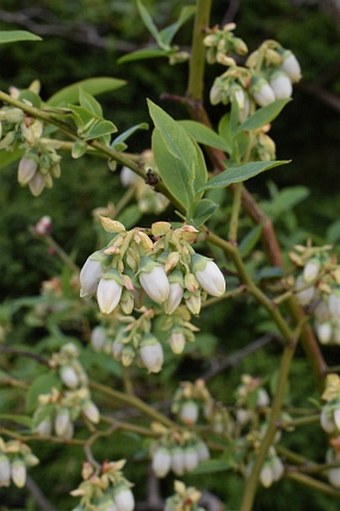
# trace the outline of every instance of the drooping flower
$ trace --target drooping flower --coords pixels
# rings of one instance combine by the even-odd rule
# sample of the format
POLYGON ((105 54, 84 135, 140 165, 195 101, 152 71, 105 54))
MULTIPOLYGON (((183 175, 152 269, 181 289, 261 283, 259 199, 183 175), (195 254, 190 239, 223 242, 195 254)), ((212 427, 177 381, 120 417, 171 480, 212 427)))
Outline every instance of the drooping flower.
POLYGON ((79 379, 78 375, 76 371, 73 367, 69 366, 62 366, 60 369, 60 377, 63 383, 68 387, 72 389, 75 389, 79 384, 79 379))
POLYGON ((276 99, 283 99, 291 97, 292 93, 292 84, 290 79, 286 73, 280 71, 276 71, 272 76, 269 83, 270 86, 274 92, 276 99))
POLYGON ((96 292, 99 280, 101 276, 102 272, 102 267, 100 262, 97 257, 99 256, 100 252, 98 251, 88 257, 82 268, 79 276, 81 288, 80 293, 80 297, 87 297, 93 296, 96 292))
POLYGON ((176 310, 180 303, 182 299, 183 295, 183 288, 180 284, 176 282, 173 282, 169 284, 169 294, 167 299, 164 304, 164 311, 165 313, 170 315, 176 310))
POLYGON ((153 455, 152 462, 152 467, 153 471, 157 477, 161 478, 165 477, 168 473, 171 467, 171 455, 169 451, 166 447, 158 447, 153 455))
POLYGON ((157 303, 163 303, 167 300, 170 291, 170 287, 168 279, 163 266, 153 262, 150 258, 143 258, 141 264, 140 272, 139 276, 139 280, 142 287, 146 293, 151 299, 157 303))
POLYGON ((224 277, 221 271, 214 261, 198 254, 195 254, 192 259, 192 265, 193 271, 197 280, 203 289, 209 294, 213 296, 219 297, 224 294, 226 289, 226 285, 224 277))
MULTIPOLYGON (((113 278, 106 278, 105 274, 99 281, 97 291, 97 299, 99 307, 102 313, 106 314, 110 314, 117 306, 120 300, 122 293, 123 287, 113 278)), ((110 276, 107 274, 108 277, 110 276)))
POLYGON ((301 69, 298 61, 295 56, 290 50, 286 50, 283 55, 283 61, 281 67, 281 68, 289 77, 293 83, 294 83, 298 82, 301 78, 301 69))
POLYGON ((196 401, 190 400, 186 400, 181 406, 179 416, 182 421, 183 422, 188 425, 192 425, 196 423, 198 419, 199 411, 198 405, 196 401))
POLYGON ((150 372, 154 373, 158 373, 161 369, 163 364, 164 356, 163 349, 161 345, 157 339, 151 334, 146 334, 141 342, 140 347, 139 353, 142 361, 144 365, 148 370, 150 372))
POLYGON ((251 88, 251 92, 257 104, 262 107, 267 105, 275 101, 275 94, 273 90, 267 81, 263 78, 253 78, 251 88))
POLYGON ((118 511, 133 511, 135 504, 134 497, 132 492, 126 484, 122 484, 115 487, 113 495, 114 495, 114 502, 117 507, 118 511))
POLYGON ((18 488, 23 488, 26 482, 26 467, 24 461, 20 458, 13 460, 11 464, 11 474, 13 482, 18 488))

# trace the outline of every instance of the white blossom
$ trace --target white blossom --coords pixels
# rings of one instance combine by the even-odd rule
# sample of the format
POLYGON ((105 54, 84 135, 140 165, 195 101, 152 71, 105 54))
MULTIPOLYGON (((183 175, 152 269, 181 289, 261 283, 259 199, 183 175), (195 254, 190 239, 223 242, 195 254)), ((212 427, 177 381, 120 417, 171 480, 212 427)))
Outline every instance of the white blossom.
POLYGON ((157 477, 161 478, 165 477, 168 473, 171 467, 171 457, 170 453, 168 449, 164 447, 160 447, 153 453, 152 463, 152 467, 153 471, 157 477))
POLYGON ((196 402, 192 400, 186 400, 181 406, 179 416, 180 418, 185 424, 190 425, 194 424, 198 421, 199 410, 198 406, 196 402))
POLYGON ((164 303, 167 299, 169 295, 170 289, 169 282, 167 276, 163 267, 159 265, 154 265, 150 271, 141 271, 139 278, 142 287, 146 293, 151 299, 157 303, 164 303))
POLYGON ((183 351, 185 346, 185 342, 186 342, 184 334, 182 332, 178 332, 174 331, 175 332, 172 332, 168 340, 168 341, 173 352, 173 353, 177 354, 181 354, 183 351))
POLYGON ((5 454, 1 453, 0 454, 0 487, 8 486, 10 485, 11 467, 10 462, 8 458, 5 454))
POLYGON ((81 270, 79 278, 81 287, 80 294, 81 297, 91 296, 94 295, 97 289, 98 283, 102 273, 102 267, 100 261, 93 259, 93 255, 88 257, 81 270))
POLYGON ((97 298, 98 304, 100 309, 103 314, 110 314, 117 306, 120 300, 123 288, 115 279, 111 278, 101 278, 98 285, 97 292, 97 298))
MULTIPOLYGON (((213 296, 220 297, 225 293, 226 287, 225 279, 221 271, 216 263, 206 258, 201 258, 206 260, 203 268, 194 269, 194 273, 197 280, 203 289, 209 294, 213 296)), ((196 265, 194 261, 194 266, 201 266, 201 262, 196 265)))
POLYGON ((60 377, 63 383, 68 387, 72 389, 75 389, 79 384, 79 378, 77 373, 75 369, 71 366, 62 366, 60 369, 60 377))
POLYGON ((61 408, 57 413, 55 420, 55 425, 54 425, 57 436, 64 437, 68 436, 71 422, 69 410, 66 408, 61 408))
POLYGON ((172 448, 171 453, 171 468, 174 473, 179 476, 183 475, 185 471, 184 458, 184 454, 183 450, 180 446, 176 446, 172 448))
POLYGON ((283 62, 281 66, 281 68, 289 77, 294 83, 299 81, 301 78, 301 69, 298 61, 295 56, 291 51, 287 50, 284 54, 283 58, 283 62))
POLYGON ((282 72, 276 72, 271 78, 269 83, 275 95, 275 99, 283 99, 291 97, 292 93, 292 84, 290 79, 286 73, 282 72))
POLYGON ((184 465, 186 470, 188 471, 192 471, 198 466, 199 462, 198 454, 196 448, 192 446, 189 446, 184 449, 184 465))
POLYGON ((11 467, 11 474, 13 482, 18 488, 21 488, 25 486, 26 480, 26 467, 22 459, 16 459, 12 462, 11 467))
POLYGON ((169 284, 169 294, 167 299, 164 304, 164 311, 165 313, 170 315, 171 314, 176 310, 180 303, 182 299, 183 295, 183 288, 180 284, 176 282, 173 282, 169 284))
POLYGON ((89 400, 84 403, 82 410, 84 414, 91 422, 96 424, 99 422, 100 418, 100 414, 98 408, 92 401, 89 400))
POLYGON ((158 373, 161 369, 163 364, 164 356, 163 349, 161 345, 156 338, 151 335, 145 338, 144 338, 140 346, 139 354, 144 365, 148 370, 150 372, 154 373, 158 373))
POLYGON ((259 79, 251 91, 254 98, 257 104, 262 107, 270 104, 275 101, 275 94, 273 90, 267 81, 263 79, 259 79))
POLYGON ((118 511, 133 511, 134 507, 135 507, 135 503, 133 494, 129 487, 125 486, 127 485, 123 485, 116 489, 115 488, 114 495, 114 503, 116 504, 118 511))

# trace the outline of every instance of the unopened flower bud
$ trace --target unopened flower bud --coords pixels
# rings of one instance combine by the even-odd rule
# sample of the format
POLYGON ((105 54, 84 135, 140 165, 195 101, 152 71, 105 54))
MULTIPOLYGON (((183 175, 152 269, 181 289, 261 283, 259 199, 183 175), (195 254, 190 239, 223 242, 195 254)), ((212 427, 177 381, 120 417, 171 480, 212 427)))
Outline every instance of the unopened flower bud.
POLYGON ((336 288, 330 295, 328 301, 329 310, 332 317, 336 318, 334 319, 339 319, 340 317, 340 288, 336 288))
POLYGON ((209 294, 213 296, 219 297, 224 294, 226 289, 226 285, 224 277, 221 271, 215 262, 205 257, 195 254, 192 259, 192 265, 195 276, 202 288, 209 294))
POLYGON ((10 485, 11 467, 10 462, 8 458, 5 454, 1 453, 0 454, 0 487, 6 487, 10 485))
POLYGON ((60 369, 60 377, 65 386, 70 387, 68 388, 75 389, 79 384, 79 378, 77 373, 75 369, 71 366, 62 366, 60 369))
POLYGON ((196 449, 192 446, 187 446, 184 450, 184 465, 186 470, 190 472, 191 471, 192 471, 198 466, 199 462, 198 454, 196 449))
POLYGON ((12 462, 11 467, 11 474, 13 482, 18 488, 21 488, 25 486, 26 480, 26 467, 22 459, 16 459, 12 462))
POLYGON ((153 471, 157 477, 161 478, 165 477, 168 473, 170 469, 171 465, 171 457, 170 453, 168 449, 164 447, 159 447, 153 455, 152 462, 152 467, 153 471))
POLYGON ((91 422, 96 424, 98 423, 100 419, 100 415, 99 411, 97 407, 92 401, 89 400, 84 403, 82 410, 84 414, 91 422))
POLYGON ((214 83, 210 91, 209 97, 211 105, 216 105, 221 102, 222 98, 222 90, 220 86, 216 83, 214 83))
POLYGON ((257 403, 256 403, 258 407, 264 407, 268 406, 270 401, 269 396, 265 389, 259 389, 257 397, 257 403))
POLYGON ((171 470, 178 476, 179 476, 183 475, 185 471, 184 460, 184 454, 183 450, 180 446, 176 446, 171 449, 171 470))
POLYGON ((299 276, 296 281, 295 289, 297 290, 296 295, 297 299, 302 306, 306 306, 307 305, 312 301, 315 295, 315 288, 316 287, 312 286, 305 287, 305 282, 302 276, 299 276))
POLYGON ((38 172, 36 172, 28 184, 30 190, 33 196, 37 197, 41 194, 45 186, 45 177, 42 173, 38 172))
POLYGON ((140 177, 134 172, 129 168, 125 166, 123 166, 121 170, 120 177, 121 182, 124 187, 128 188, 128 187, 136 185, 138 182, 142 182, 143 181, 141 177, 140 177))
POLYGON ((107 339, 107 333, 105 328, 101 326, 97 326, 92 330, 91 335, 91 344, 94 350, 98 352, 102 351, 104 349, 107 339))
POLYGON ((209 459, 210 457, 210 453, 208 448, 205 442, 201 441, 200 441, 197 446, 197 451, 199 462, 205 461, 209 459))
POLYGON ((18 170, 18 180, 19 184, 24 185, 28 184, 29 182, 33 177, 36 172, 38 165, 37 161, 28 156, 24 156, 20 161, 19 163, 18 170))
POLYGON ((124 344, 118 339, 114 339, 116 340, 112 343, 112 353, 114 357, 116 360, 120 360, 121 355, 124 348, 124 344))
POLYGON ((167 299, 169 295, 170 288, 169 283, 167 276, 163 267, 154 263, 149 259, 146 264, 141 268, 139 276, 139 280, 143 289, 150 298, 157 303, 164 303, 167 299))
POLYGON ((105 278, 105 276, 99 280, 97 291, 97 298, 98 304, 100 309, 103 314, 110 314, 117 306, 120 300, 123 288, 114 278, 105 278))
POLYGON ((181 354, 183 352, 185 345, 185 341, 186 343, 185 337, 183 333, 179 331, 178 332, 174 331, 175 332, 172 332, 168 340, 168 341, 173 352, 173 353, 177 354, 181 354))
POLYGON ((334 421, 330 410, 328 406, 327 405, 322 408, 320 416, 320 424, 323 430, 328 433, 332 433, 336 430, 336 426, 334 421))
POLYGON ((184 402, 181 406, 179 416, 182 421, 183 422, 187 425, 192 425, 196 423, 198 419, 199 412, 198 403, 192 400, 189 400, 184 402))
POLYGON ((304 268, 303 273, 303 278, 306 283, 312 282, 313 281, 318 277, 320 270, 321 264, 319 260, 320 259, 314 258, 308 261, 304 268))
POLYGON ((287 74, 283 72, 277 71, 272 76, 269 83, 270 86, 274 92, 275 96, 275 99, 282 99, 291 97, 292 93, 292 84, 290 79, 287 74))
POLYGON ((201 307, 201 297, 199 293, 195 293, 197 294, 192 294, 187 298, 185 300, 186 305, 189 310, 193 315, 197 315, 200 313, 201 307))
POLYGON ((88 257, 81 270, 79 279, 80 279, 81 288, 80 293, 80 297, 90 296, 94 295, 97 289, 98 283, 102 273, 102 267, 100 262, 97 258, 101 252, 96 252, 88 257))
POLYGON ((142 361, 144 365, 148 370, 148 371, 153 373, 157 373, 161 370, 163 363, 164 358, 163 349, 161 345, 155 337, 151 334, 146 334, 143 339, 141 343, 139 353, 142 361))
POLYGON ((301 78, 301 69, 298 61, 295 56, 291 51, 287 50, 286 50, 283 55, 283 62, 281 66, 281 68, 289 77, 292 81, 293 83, 298 82, 301 78))
POLYGON ((335 467, 337 468, 332 468, 328 470, 327 475, 328 473, 328 479, 331 485, 335 487, 336 488, 340 488, 340 467, 335 467))
POLYGON ((124 484, 115 487, 113 494, 114 498, 114 502, 116 506, 118 511, 133 511, 135 504, 134 497, 132 492, 128 486, 124 484))
POLYGON ((252 84, 251 88, 251 92, 257 104, 262 107, 267 105, 275 101, 275 95, 273 90, 269 84, 265 79, 261 78, 254 78, 252 84))
POLYGON ((332 326, 331 322, 328 321, 323 323, 318 323, 316 326, 316 330, 317 336, 321 344, 327 344, 331 341, 333 332, 332 326))
POLYGON ((164 304, 164 312, 167 314, 171 315, 177 308, 181 302, 183 295, 183 288, 180 284, 176 282, 173 282, 169 284, 169 294, 167 299, 164 304))
POLYGON ((35 428, 35 432, 43 436, 50 436, 52 431, 52 423, 50 418, 46 418, 40 422, 35 428))
POLYGON ((260 473, 260 479, 261 483, 265 488, 269 488, 272 484, 274 479, 272 469, 269 462, 266 462, 263 466, 260 473))
POLYGON ((65 408, 58 410, 55 421, 55 429, 57 436, 63 437, 68 436, 69 431, 69 427, 71 422, 69 410, 65 408))
POLYGON ((45 236, 50 234, 52 229, 52 221, 50 216, 45 215, 35 224, 34 229, 35 234, 39 235, 40 236, 45 236))
POLYGON ((274 456, 272 460, 271 461, 271 468, 273 476, 274 481, 277 481, 281 479, 283 475, 284 471, 284 466, 281 460, 278 456, 274 456))

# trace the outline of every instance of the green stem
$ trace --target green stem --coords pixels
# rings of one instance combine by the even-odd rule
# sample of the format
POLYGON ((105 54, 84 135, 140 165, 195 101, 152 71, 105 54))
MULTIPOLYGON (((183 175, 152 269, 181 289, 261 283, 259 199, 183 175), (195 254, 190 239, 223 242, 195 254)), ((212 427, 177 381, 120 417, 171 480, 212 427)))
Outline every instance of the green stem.
POLYGON ((187 92, 189 97, 197 101, 201 101, 203 96, 205 60, 205 48, 203 43, 204 35, 205 37, 204 31, 209 25, 210 15, 212 0, 197 0, 196 7, 196 11, 191 48, 191 55, 189 65, 189 74, 187 92))
POLYGON ((233 200, 231 216, 229 229, 229 233, 228 238, 230 242, 237 244, 238 226, 239 217, 240 213, 241 201, 242 183, 237 183, 233 189, 233 200))
POLYGON ((90 383, 90 387, 111 397, 135 408, 139 410, 154 420, 168 427, 177 427, 177 424, 175 423, 163 414, 159 412, 147 404, 137 397, 132 395, 129 395, 102 384, 96 382, 91 380, 90 383))
POLYGON ((323 482, 317 480, 307 475, 295 472, 290 472, 285 476, 289 479, 294 481, 307 487, 323 493, 330 496, 340 498, 340 490, 337 489, 323 482))

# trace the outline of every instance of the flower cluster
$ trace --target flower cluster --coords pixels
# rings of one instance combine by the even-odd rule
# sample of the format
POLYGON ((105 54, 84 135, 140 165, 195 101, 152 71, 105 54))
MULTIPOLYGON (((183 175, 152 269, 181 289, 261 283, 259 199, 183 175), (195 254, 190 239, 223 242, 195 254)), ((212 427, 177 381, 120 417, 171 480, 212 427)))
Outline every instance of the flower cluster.
POLYGON ((327 451, 326 456, 326 462, 330 464, 334 464, 334 467, 328 469, 327 473, 330 484, 337 488, 340 488, 340 436, 338 436, 330 440, 330 447, 327 451))
POLYGON ((340 268, 335 259, 328 253, 332 246, 316 247, 307 246, 306 247, 298 245, 290 254, 291 259, 301 270, 295 281, 295 291, 297 299, 301 305, 308 308, 315 318, 315 330, 320 343, 325 344, 340 344, 340 268))
POLYGON ((257 422, 258 413, 267 408, 270 404, 270 399, 268 394, 263 385, 262 379, 253 377, 245 373, 241 378, 241 383, 237 388, 235 392, 236 402, 237 407, 236 412, 236 420, 242 427, 253 421, 257 422))
POLYGON ((27 467, 34 466, 40 462, 37 457, 33 455, 30 448, 25 444, 17 440, 13 440, 6 442, 0 436, 0 487, 8 487, 12 481, 18 488, 22 488, 26 482, 27 467))
POLYGON ((137 227, 129 231, 119 222, 103 217, 101 219, 105 230, 115 235, 107 247, 92 254, 85 263, 80 273, 81 297, 88 297, 96 294, 99 307, 103 314, 110 314, 119 304, 123 313, 130 315, 134 308, 139 309, 144 305, 159 307, 167 314, 172 314, 179 306, 183 300, 191 313, 197 315, 200 311, 202 301, 207 295, 220 296, 224 294, 226 286, 224 277, 217 265, 210 259, 196 253, 190 244, 196 239, 197 231, 194 227, 187 225, 174 230, 169 222, 157 222, 152 225, 150 231, 137 227))
POLYGON ((135 504, 133 494, 131 490, 132 484, 123 477, 122 469, 125 464, 125 460, 121 460, 116 462, 110 462, 106 461, 97 469, 89 462, 83 463, 82 475, 83 481, 78 488, 72 491, 71 495, 75 497, 80 497, 80 504, 72 511, 133 511, 135 504))
MULTIPOLYGON (((169 200, 162 194, 156 191, 150 186, 146 184, 145 180, 140 177, 129 168, 125 166, 121 169, 120 177, 123 187, 134 189, 135 196, 139 210, 143 213, 150 213, 159 214, 165 210, 169 204, 169 200)), ((139 162, 141 169, 144 169, 145 173, 152 171, 157 175, 157 170, 151 150, 146 150, 141 153, 139 162)))
POLYGON ((210 456, 209 450, 205 442, 197 436, 194 432, 175 429, 168 429, 158 423, 154 423, 152 427, 155 432, 161 436, 151 444, 152 467, 153 471, 157 477, 162 478, 172 471, 179 476, 192 471, 198 466, 200 462, 207 460, 210 456))
POLYGON ((188 382, 182 382, 174 395, 171 411, 177 415, 182 422, 187 425, 192 425, 197 423, 200 413, 203 413, 204 418, 207 418, 211 416, 213 406, 213 399, 203 380, 199 379, 194 383, 188 382))
POLYGON ((88 383, 87 376, 82 366, 78 360, 78 351, 76 347, 73 343, 68 343, 59 352, 54 354, 49 363, 50 367, 56 370, 58 374, 58 380, 56 386, 52 387, 49 393, 45 394, 40 394, 38 398, 38 406, 34 414, 33 421, 33 427, 36 432, 41 435, 51 435, 53 430, 57 436, 64 438, 72 438, 74 433, 74 421, 82 414, 84 418, 95 424, 99 422, 100 418, 99 412, 97 407, 91 399, 88 383))
POLYGON ((326 402, 321 411, 320 418, 320 422, 322 427, 326 432, 330 434, 334 433, 339 434, 340 432, 340 378, 337 374, 333 373, 334 374, 328 374, 326 380, 326 385, 324 393, 322 395, 322 399, 326 402))
MULTIPOLYGON (((264 488, 268 488, 275 482, 279 481, 282 477, 284 473, 284 466, 274 447, 272 445, 269 450, 264 463, 261 469, 259 478, 261 483, 264 488)), ((255 461, 251 460, 245 470, 245 475, 249 474, 255 461)))
MULTIPOLYGON (((23 186, 28 186, 32 194, 36 196, 40 195, 44 188, 51 188, 53 185, 53 179, 60 177, 60 156, 56 150, 59 144, 44 137, 44 124, 39 120, 33 118, 25 114, 19 108, 3 107, 0 111, 0 119, 2 130, 0 130, 0 149, 11 151, 17 148, 24 149, 24 154, 19 162, 18 171, 18 183, 23 186)), ((40 86, 39 82, 34 81, 27 90, 20 91, 15 88, 11 89, 10 94, 17 99, 21 100, 32 106, 39 106, 41 101, 39 96, 40 86)))
POLYGON ((201 497, 201 493, 197 489, 193 487, 186 487, 183 482, 179 481, 175 481, 174 486, 175 494, 167 499, 165 506, 164 511, 205 511, 204 508, 200 507, 198 503, 201 497))
MULTIPOLYGON (((257 105, 261 107, 268 105, 276 100, 291 97, 292 93, 292 83, 298 82, 302 76, 299 64, 292 52, 282 47, 278 42, 271 40, 266 41, 254 52, 250 54, 244 66, 238 65, 230 55, 234 53, 244 55, 248 52, 246 45, 242 40, 234 36, 232 31, 236 28, 234 24, 229 24, 221 29, 214 27, 204 39, 204 43, 207 48, 207 59, 208 63, 218 62, 227 67, 226 71, 216 78, 210 92, 210 100, 213 105, 221 103, 226 105, 230 103, 235 107, 238 114, 238 118, 241 123, 252 113, 257 105)), ((273 141, 266 133, 270 127, 266 126, 254 132, 256 136, 252 145, 251 159, 269 160, 275 158, 275 145, 273 141)))

